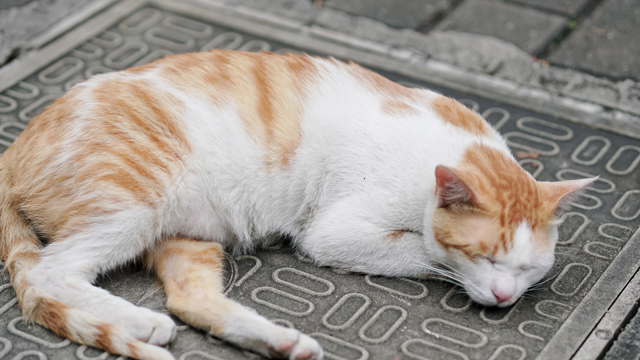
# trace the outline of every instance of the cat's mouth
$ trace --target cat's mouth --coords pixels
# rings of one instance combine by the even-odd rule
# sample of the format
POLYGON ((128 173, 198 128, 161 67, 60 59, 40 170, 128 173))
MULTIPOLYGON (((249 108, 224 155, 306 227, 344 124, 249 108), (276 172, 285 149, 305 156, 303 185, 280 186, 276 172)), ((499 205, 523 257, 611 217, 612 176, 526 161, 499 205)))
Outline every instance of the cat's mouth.
POLYGON ((517 302, 520 297, 520 295, 516 292, 507 297, 496 296, 496 294, 492 291, 490 287, 484 287, 467 280, 463 285, 464 290, 471 300, 481 305, 488 307, 494 307, 503 308, 511 306, 517 302))
POLYGON ((473 285, 468 285, 469 281, 460 281, 459 277, 451 278, 448 274, 444 274, 440 272, 431 272, 422 277, 424 279, 442 281, 454 284, 456 286, 473 301, 483 306, 503 308, 511 306, 517 302, 520 296, 513 296, 500 302, 496 298, 490 291, 483 291, 475 286, 473 285))
POLYGON ((496 304, 495 306, 499 308, 504 308, 509 307, 513 305, 518 301, 519 297, 513 297, 508 300, 504 302, 496 304))

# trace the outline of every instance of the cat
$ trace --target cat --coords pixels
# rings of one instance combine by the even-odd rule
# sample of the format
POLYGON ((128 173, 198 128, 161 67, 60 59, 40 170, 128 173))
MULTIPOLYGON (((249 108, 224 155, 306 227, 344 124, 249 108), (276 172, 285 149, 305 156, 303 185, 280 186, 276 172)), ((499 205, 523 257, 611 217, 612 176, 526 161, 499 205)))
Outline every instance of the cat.
POLYGON ((559 214, 576 194, 596 178, 539 183, 516 163, 503 139, 481 116, 452 99, 427 90, 405 88, 355 64, 303 55, 214 51, 169 56, 149 64, 119 72, 98 75, 72 88, 29 123, 28 127, 0 157, 0 257, 8 271, 24 316, 71 340, 137 359, 174 359, 165 348, 176 332, 172 318, 130 303, 92 285, 98 274, 137 259, 157 275, 166 292, 168 309, 181 320, 235 344, 273 358, 323 359, 322 349, 314 339, 293 329, 278 326, 221 294, 223 249, 238 253, 253 250, 269 234, 288 234, 296 247, 317 264, 384 276, 424 277, 439 273, 460 284, 474 301, 487 306, 509 306, 548 272, 553 264, 559 214))

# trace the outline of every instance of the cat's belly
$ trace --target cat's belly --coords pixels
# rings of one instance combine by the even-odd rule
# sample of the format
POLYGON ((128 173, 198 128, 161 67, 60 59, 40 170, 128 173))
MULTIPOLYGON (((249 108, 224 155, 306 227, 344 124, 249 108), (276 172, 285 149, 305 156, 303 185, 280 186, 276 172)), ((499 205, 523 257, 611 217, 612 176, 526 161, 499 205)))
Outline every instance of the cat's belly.
POLYGON ((222 242, 229 237, 229 233, 217 213, 211 208, 200 207, 196 208, 187 209, 183 215, 185 217, 179 222, 175 232, 186 237, 222 242))

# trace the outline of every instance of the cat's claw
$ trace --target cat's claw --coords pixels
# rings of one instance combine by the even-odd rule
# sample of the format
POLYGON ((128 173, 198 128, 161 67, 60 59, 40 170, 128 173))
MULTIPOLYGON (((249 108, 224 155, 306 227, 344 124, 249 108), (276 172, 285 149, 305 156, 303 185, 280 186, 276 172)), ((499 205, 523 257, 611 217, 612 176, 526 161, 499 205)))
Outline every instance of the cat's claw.
POLYGON ((321 347, 316 340, 304 334, 300 334, 300 336, 297 342, 291 352, 290 356, 290 360, 323 360, 323 351, 321 347))
POLYGON ((276 347, 268 346, 268 353, 271 358, 278 359, 301 360, 323 360, 323 351, 317 341, 308 336, 300 333, 295 342, 288 340, 280 341, 276 347))
POLYGON ((273 358, 284 358, 284 354, 292 348, 294 344, 295 343, 289 340, 286 340, 281 342, 274 348, 270 346, 267 346, 269 355, 273 358))
POLYGON ((313 354, 312 353, 310 350, 305 349, 305 350, 298 354, 293 358, 296 360, 308 360, 312 359, 313 354))

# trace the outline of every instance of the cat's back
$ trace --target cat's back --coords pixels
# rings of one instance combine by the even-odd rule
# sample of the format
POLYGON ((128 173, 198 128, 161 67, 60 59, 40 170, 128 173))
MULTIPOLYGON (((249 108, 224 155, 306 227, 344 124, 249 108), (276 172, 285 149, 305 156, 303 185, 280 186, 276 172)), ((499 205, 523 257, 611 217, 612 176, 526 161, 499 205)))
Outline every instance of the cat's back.
POLYGON ((107 193, 119 202, 138 203, 156 207, 165 202, 171 186, 186 179, 208 182, 208 190, 219 195, 217 199, 231 209, 239 202, 251 204, 257 209, 278 208, 284 219, 263 219, 265 223, 293 218, 303 202, 318 201, 308 197, 309 188, 327 188, 321 181, 341 181, 364 172, 388 182, 391 175, 406 173, 407 182, 417 169, 422 171, 443 160, 458 156, 469 143, 481 139, 499 143, 497 135, 482 118, 455 101, 429 91, 405 88, 355 64, 307 56, 215 50, 208 52, 170 56, 146 65, 121 72, 99 75, 75 87, 30 122, 27 129, 2 156, 2 168, 15 179, 13 193, 28 208, 48 208, 56 216, 66 219, 63 209, 65 201, 74 202, 73 211, 84 212, 107 193), (75 197, 80 193, 84 194, 81 203, 75 197))
POLYGON ((456 137, 496 137, 489 125, 479 116, 453 100, 428 91, 406 88, 358 65, 303 55, 241 52, 221 50, 169 56, 149 64, 124 71, 96 76, 71 90, 30 123, 29 127, 12 148, 32 148, 35 143, 48 143, 50 152, 60 153, 75 148, 102 150, 105 144, 128 143, 142 144, 141 149, 129 148, 135 152, 152 152, 154 145, 159 151, 168 150, 174 158, 185 159, 190 153, 217 143, 225 144, 229 138, 238 143, 244 136, 249 142, 246 147, 254 147, 267 167, 285 168, 307 138, 327 137, 327 132, 348 146, 350 142, 340 138, 345 133, 354 140, 367 131, 387 133, 391 139, 406 132, 422 136, 426 127, 429 131, 426 135, 437 134, 427 142, 450 142, 456 137))
MULTIPOLYGON (((184 162, 197 149, 198 133, 206 133, 211 127, 222 126, 216 133, 225 131, 223 121, 238 120, 242 126, 239 130, 247 134, 269 154, 265 158, 275 157, 286 158, 297 140, 298 126, 305 78, 312 75, 314 67, 308 58, 296 56, 271 56, 229 51, 207 52, 170 56, 146 65, 120 72, 98 75, 76 86, 54 102, 41 114, 32 120, 26 130, 2 156, 3 168, 10 168, 17 178, 30 178, 37 172, 65 171, 72 167, 91 167, 91 163, 101 166, 116 165, 148 178, 152 177, 143 168, 161 167, 161 172, 170 173, 169 164, 184 162)), ((88 169, 88 173, 97 173, 95 169, 88 169)))

